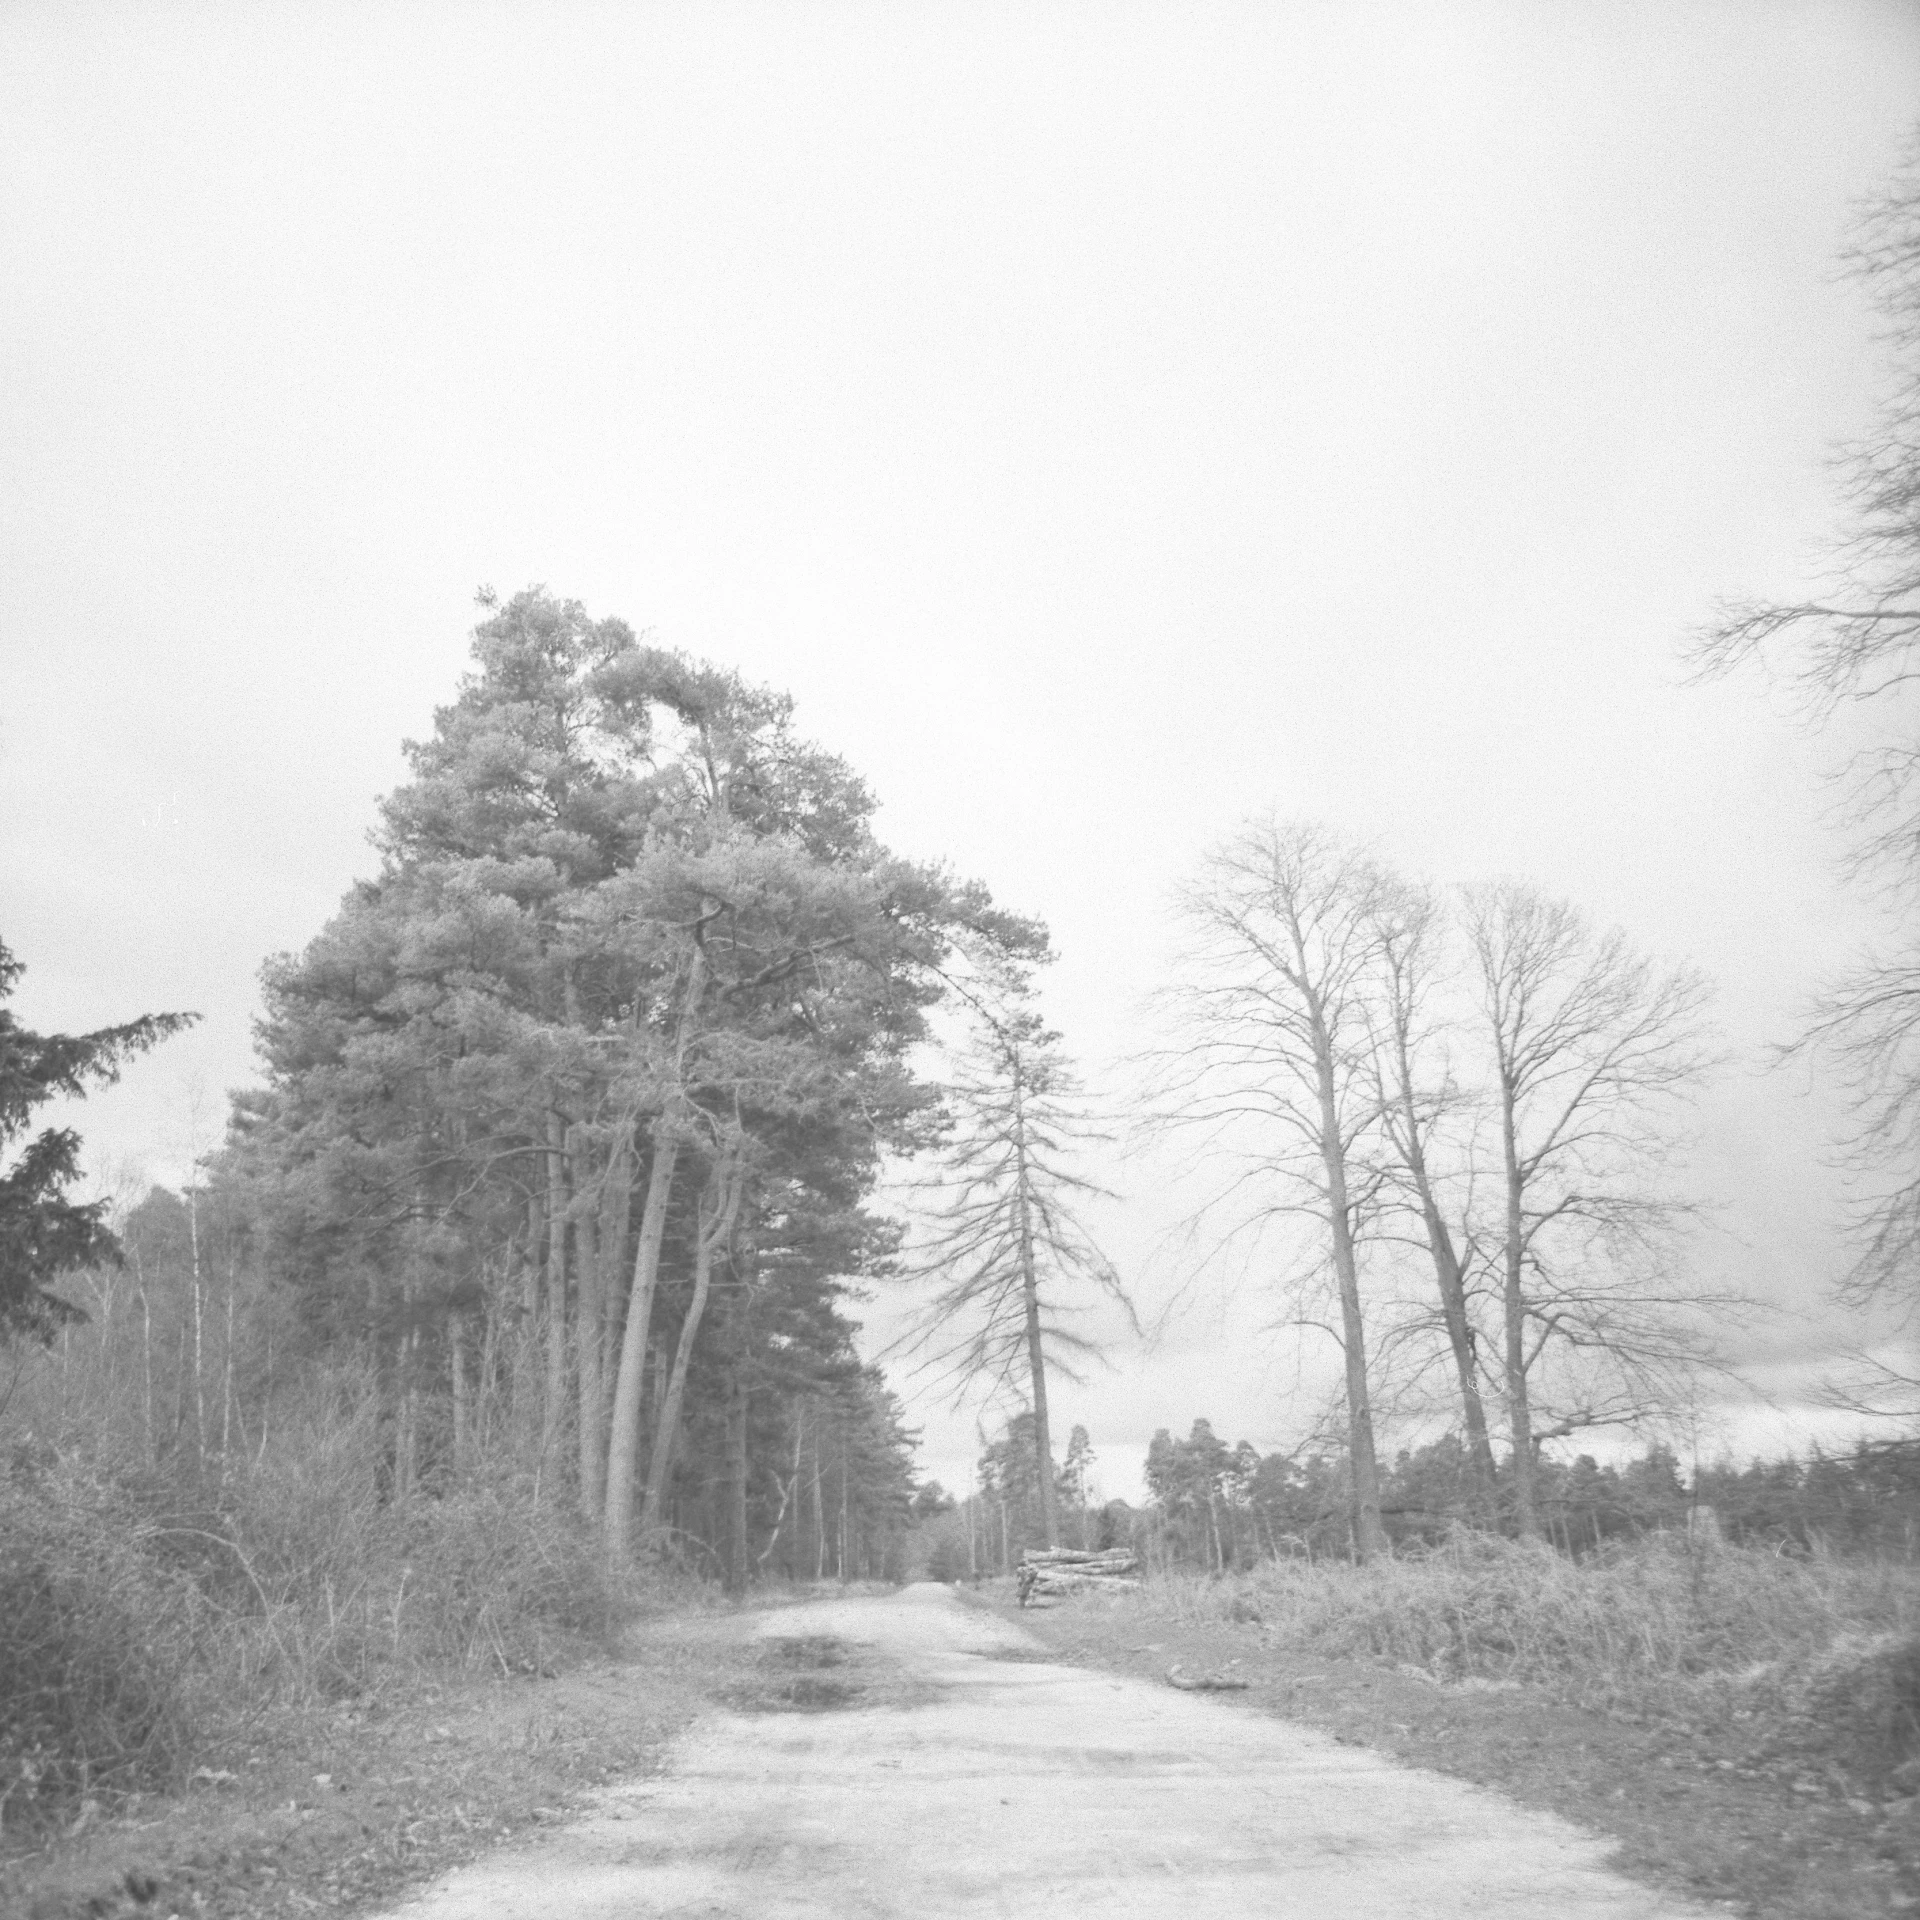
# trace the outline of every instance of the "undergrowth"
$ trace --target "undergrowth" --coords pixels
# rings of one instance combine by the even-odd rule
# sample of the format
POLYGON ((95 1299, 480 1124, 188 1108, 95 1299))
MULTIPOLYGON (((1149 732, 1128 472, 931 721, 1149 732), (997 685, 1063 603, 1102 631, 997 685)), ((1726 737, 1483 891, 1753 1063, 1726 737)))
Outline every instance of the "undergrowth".
POLYGON ((73 1450, 24 1449, 0 1464, 0 1825, 18 1829, 65 1817, 76 1802, 179 1786, 197 1767, 217 1767, 273 1720, 293 1721, 331 1703, 406 1687, 434 1670, 536 1672, 589 1645, 606 1645, 650 1596, 637 1579, 615 1579, 582 1522, 526 1474, 474 1471, 397 1503, 387 1496, 372 1386, 351 1371, 317 1376, 281 1406, 278 1432, 211 1484, 184 1490, 177 1480, 73 1450))
POLYGON ((1634 1716, 1677 1716, 1740 1726, 1755 1744, 1816 1749, 1868 1784, 1920 1785, 1920 1710, 1920 1568, 1910 1562, 1798 1557, 1659 1535, 1576 1562, 1548 1548, 1464 1534, 1432 1552, 1366 1565, 1277 1563, 1224 1578, 1175 1573, 1155 1576, 1131 1603, 1150 1613, 1191 1622, 1256 1621, 1275 1645, 1408 1667, 1442 1684, 1515 1684, 1542 1689, 1579 1705, 1634 1716))

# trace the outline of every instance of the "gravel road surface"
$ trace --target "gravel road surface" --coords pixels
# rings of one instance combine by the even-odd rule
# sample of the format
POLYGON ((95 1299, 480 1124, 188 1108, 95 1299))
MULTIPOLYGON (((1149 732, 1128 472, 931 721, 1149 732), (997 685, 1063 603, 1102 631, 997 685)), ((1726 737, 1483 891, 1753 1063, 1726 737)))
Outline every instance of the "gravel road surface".
POLYGON ((1605 1870, 1605 1844, 1553 1816, 1201 1694, 1051 1663, 1035 1640, 933 1585, 892 1595, 783 1607, 758 1621, 760 1679, 734 1710, 701 1720, 675 1751, 665 1776, 606 1789, 578 1821, 454 1872, 396 1913, 397 1920, 870 1920, 1061 1914, 1104 1919, 1500 1920, 1696 1920, 1703 1911, 1605 1870))

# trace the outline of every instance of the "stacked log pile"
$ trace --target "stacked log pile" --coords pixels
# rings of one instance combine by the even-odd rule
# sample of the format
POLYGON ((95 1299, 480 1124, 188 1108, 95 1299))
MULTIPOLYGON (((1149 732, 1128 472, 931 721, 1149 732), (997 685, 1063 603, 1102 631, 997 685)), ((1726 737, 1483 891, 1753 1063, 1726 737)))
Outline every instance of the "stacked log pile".
POLYGON ((1023 1607, 1037 1599, 1057 1598, 1088 1590, 1118 1590, 1136 1587, 1137 1557, 1125 1549, 1094 1552, 1065 1549, 1027 1549, 1016 1572, 1018 1599, 1023 1607))

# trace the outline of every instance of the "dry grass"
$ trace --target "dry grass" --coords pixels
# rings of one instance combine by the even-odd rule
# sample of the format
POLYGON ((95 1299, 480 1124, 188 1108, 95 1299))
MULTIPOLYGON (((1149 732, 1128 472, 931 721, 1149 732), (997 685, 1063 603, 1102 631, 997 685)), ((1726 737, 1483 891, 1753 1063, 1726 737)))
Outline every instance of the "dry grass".
POLYGON ((372 1383, 349 1371, 317 1375, 279 1407, 275 1433, 212 1484, 192 1489, 79 1451, 39 1449, 0 1467, 0 1819, 12 1828, 69 1818, 75 1803, 179 1786, 196 1768, 223 1766, 237 1749, 336 1702, 403 1686, 427 1672, 541 1673, 588 1646, 605 1646, 647 1598, 636 1582, 614 1580, 584 1525, 530 1477, 496 1464, 397 1505, 386 1497, 372 1383))
POLYGON ((1809 1559, 1659 1537, 1576 1563, 1552 1551, 1483 1536, 1464 1536, 1434 1553, 1369 1565, 1275 1565, 1220 1579, 1174 1574, 1152 1579, 1134 1603, 1148 1614, 1186 1622, 1257 1621, 1272 1644, 1416 1669, 1442 1684, 1519 1684, 1583 1706, 1622 1714, 1742 1723, 1757 1741, 1819 1747, 1859 1779, 1879 1783, 1920 1766, 1920 1571, 1913 1563, 1809 1559))
POLYGON ((191 1580, 155 1563, 137 1506, 112 1488, 27 1488, 0 1480, 0 1809, 0 1820, 28 1815, 39 1806, 179 1777, 195 1758, 198 1681, 218 1644, 214 1616, 191 1580))

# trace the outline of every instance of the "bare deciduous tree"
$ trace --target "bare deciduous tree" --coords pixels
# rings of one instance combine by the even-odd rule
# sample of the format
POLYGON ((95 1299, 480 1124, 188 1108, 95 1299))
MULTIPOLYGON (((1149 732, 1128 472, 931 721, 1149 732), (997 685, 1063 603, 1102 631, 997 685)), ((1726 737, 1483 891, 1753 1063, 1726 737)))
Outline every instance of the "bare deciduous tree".
POLYGON ((1312 1220, 1321 1261, 1330 1262, 1339 1309, 1334 1335, 1343 1350, 1355 1550, 1365 1557, 1386 1551, 1357 1248, 1382 1186, 1375 1146, 1379 1105, 1372 1067, 1373 1004, 1381 954, 1381 910, 1388 881, 1371 857, 1318 826, 1254 819, 1209 856, 1199 878, 1180 895, 1180 916, 1189 936, 1178 981, 1163 997, 1178 1030, 1174 1043, 1154 1056, 1156 1123, 1198 1136, 1208 1157, 1229 1169, 1226 1184, 1209 1205, 1254 1232, 1277 1217, 1312 1220))
MULTIPOLYGON (((1841 1300, 1854 1307, 1890 1306, 1902 1332, 1920 1333, 1920 1112, 1920 951, 1902 955, 1869 957, 1826 989, 1799 1048, 1821 1052, 1837 1065, 1851 1092, 1854 1123, 1846 1154, 1854 1180, 1852 1199, 1858 1257, 1840 1289, 1841 1300)), ((1909 1422, 1920 1408, 1920 1376, 1878 1352, 1858 1352, 1828 1389, 1830 1399, 1851 1411, 1909 1422)))
MULTIPOLYGON (((1842 1151, 1855 1182, 1858 1259, 1845 1292, 1857 1303, 1893 1303, 1910 1322, 1920 1309, 1920 952, 1911 926, 1920 899, 1920 148, 1917 143, 1906 167, 1864 219, 1845 264, 1868 286, 1886 318, 1892 380, 1876 433, 1841 452, 1840 467, 1852 521, 1838 546, 1832 591, 1811 600, 1730 602, 1690 646, 1691 660, 1702 677, 1715 677, 1757 657, 1782 670, 1816 725, 1849 708, 1872 737, 1849 757, 1843 770, 1856 833, 1848 867, 1879 890, 1896 921, 1892 936, 1821 993, 1796 1047, 1836 1064, 1852 1100, 1853 1124, 1842 1151)), ((1914 1383, 1889 1370, 1895 1413, 1911 1413, 1914 1383)))
POLYGON ((1434 1271, 1444 1332, 1459 1396, 1468 1457, 1484 1513, 1492 1514, 1497 1473, 1481 1387, 1480 1341, 1469 1296, 1469 1277, 1478 1253, 1464 1201, 1450 1208, 1443 1194, 1444 1175, 1435 1152, 1441 1123, 1471 1104, 1458 1090, 1444 1062, 1429 1061, 1438 1050, 1433 998, 1445 964, 1448 924, 1440 901, 1429 888, 1401 884, 1382 888, 1377 909, 1379 967, 1373 1061, 1382 1133, 1396 1180, 1418 1218, 1421 1240, 1434 1271))
POLYGON ((1511 1442, 1510 1507, 1523 1534, 1539 1532, 1533 1473, 1541 1440, 1656 1410, 1706 1350, 1686 1311, 1690 1290, 1665 1264, 1687 1206, 1659 1189, 1657 1170, 1671 1147, 1676 1106, 1697 1084, 1711 1060, 1704 1015, 1708 984, 1690 968, 1658 971, 1616 932, 1596 933, 1573 907, 1511 882, 1467 893, 1466 920, 1493 1071, 1502 1207, 1499 1228, 1503 1384, 1511 1442), (1543 1390, 1543 1381, 1565 1360, 1558 1393, 1543 1390))

